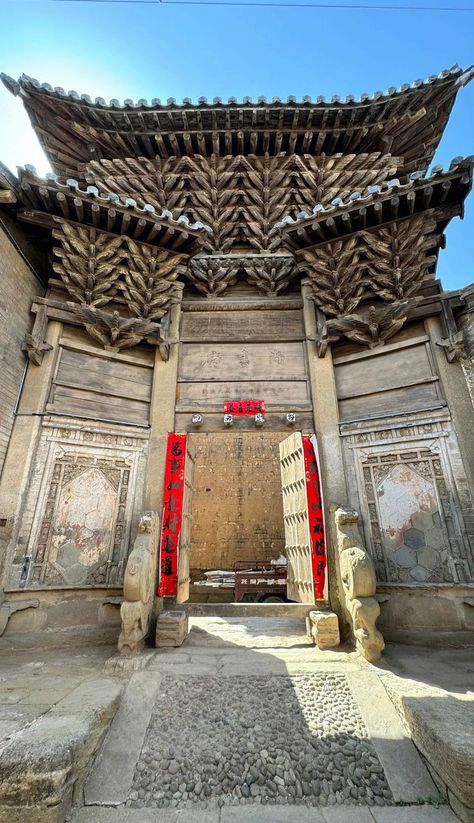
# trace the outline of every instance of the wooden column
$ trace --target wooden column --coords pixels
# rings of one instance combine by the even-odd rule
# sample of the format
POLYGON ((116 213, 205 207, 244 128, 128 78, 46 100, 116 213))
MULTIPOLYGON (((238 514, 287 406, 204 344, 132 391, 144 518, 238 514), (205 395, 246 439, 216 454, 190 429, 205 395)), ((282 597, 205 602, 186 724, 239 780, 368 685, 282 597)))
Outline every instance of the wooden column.
MULTIPOLYGON (((161 517, 163 501, 163 489, 167 440, 168 433, 174 431, 176 395, 179 355, 179 344, 170 345, 170 352, 168 361, 163 361, 157 348, 155 357, 150 416, 151 429, 149 443, 149 451, 145 484, 144 509, 157 511, 161 517)), ((169 334, 171 339, 178 340, 180 323, 181 307, 179 303, 172 306, 170 312, 170 325, 169 334)))
MULTIPOLYGON (((329 527, 331 505, 347 505, 347 489, 339 430, 339 418, 333 362, 330 346, 323 359, 318 357, 315 344, 311 341, 306 342, 313 411, 314 426, 319 448, 321 463, 321 481, 324 499, 328 564, 328 577, 329 599, 332 607, 341 618, 342 614, 338 593, 337 575, 331 531, 329 527)), ((304 323, 306 337, 316 337, 316 320, 314 304, 311 298, 311 286, 303 282, 302 287, 304 323)))
POLYGON ((474 441, 472 429, 473 425, 473 412, 472 403, 465 375, 460 362, 448 362, 444 349, 436 343, 444 337, 439 317, 430 317, 425 320, 425 328, 433 344, 433 348, 437 369, 441 378, 441 383, 453 420, 454 427, 463 460, 464 467, 470 487, 474 489, 474 441))
POLYGON ((50 389, 58 354, 58 346, 63 324, 55 320, 48 323, 45 339, 53 348, 44 354, 40 367, 29 362, 4 465, 0 485, 0 517, 5 524, 0 529, 0 579, 5 585, 16 544, 16 540, 21 522, 21 515, 29 485, 38 440, 41 433, 42 416, 44 412, 50 389))

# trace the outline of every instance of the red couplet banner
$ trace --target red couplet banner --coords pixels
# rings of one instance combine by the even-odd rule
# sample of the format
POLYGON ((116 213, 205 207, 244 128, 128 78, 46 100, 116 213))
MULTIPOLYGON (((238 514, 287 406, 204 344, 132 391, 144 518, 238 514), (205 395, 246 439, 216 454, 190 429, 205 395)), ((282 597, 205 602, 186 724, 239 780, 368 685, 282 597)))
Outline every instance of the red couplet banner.
POLYGON ((224 401, 224 413, 236 416, 253 416, 259 413, 265 414, 265 404, 263 400, 239 400, 235 401, 224 401))
POLYGON ((307 498, 312 551, 312 562, 315 598, 321 600, 324 596, 326 567, 327 566, 322 499, 317 459, 310 436, 303 436, 303 446, 305 466, 307 498))
POLYGON ((158 597, 176 596, 178 585, 178 559, 179 543, 182 519, 184 484, 184 477, 186 457, 186 435, 170 433, 168 436, 164 488, 164 498, 160 544, 158 597))

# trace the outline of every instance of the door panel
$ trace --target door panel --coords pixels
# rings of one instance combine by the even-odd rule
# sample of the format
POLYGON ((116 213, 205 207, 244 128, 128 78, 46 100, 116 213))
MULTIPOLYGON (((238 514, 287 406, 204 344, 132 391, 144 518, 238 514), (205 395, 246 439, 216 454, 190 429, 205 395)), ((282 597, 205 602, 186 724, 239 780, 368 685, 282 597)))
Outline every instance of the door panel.
POLYGON ((282 485, 284 521, 285 527, 285 545, 287 560, 287 595, 290 600, 306 603, 314 602, 312 546, 307 496, 305 463, 302 434, 296 431, 280 443, 280 461, 282 485))
POLYGON ((193 482, 195 459, 195 449, 192 436, 188 435, 186 439, 186 455, 184 477, 183 505, 178 557, 178 573, 177 600, 178 603, 186 602, 189 598, 190 588, 190 557, 192 525, 192 500, 193 482))

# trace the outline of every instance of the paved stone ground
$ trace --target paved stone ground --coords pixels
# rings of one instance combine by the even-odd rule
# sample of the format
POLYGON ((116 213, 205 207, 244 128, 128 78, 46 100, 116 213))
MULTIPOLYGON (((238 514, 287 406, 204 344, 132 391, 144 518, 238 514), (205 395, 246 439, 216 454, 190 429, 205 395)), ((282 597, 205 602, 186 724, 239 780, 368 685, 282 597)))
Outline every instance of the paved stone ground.
POLYGON ((16 733, 45 714, 83 681, 95 678, 100 674, 105 661, 115 650, 109 646, 98 646, 88 649, 83 649, 79 652, 73 649, 59 649, 44 651, 21 651, 15 652, 10 649, 0 650, 0 749, 16 733))
MULTIPOLYGON (((145 671, 115 673, 128 684, 101 755, 93 762, 84 792, 84 806, 74 809, 72 823, 320 823, 453 823, 457 819, 447 806, 432 806, 434 789, 412 744, 407 737, 385 689, 393 698, 409 689, 412 694, 443 688, 465 695, 472 686, 472 659, 466 650, 439 650, 389 645, 383 666, 370 667, 348 650, 321 652, 307 644, 301 620, 193 618, 191 635, 183 648, 149 652, 145 671), (206 719, 211 711, 229 722, 221 724, 218 739, 231 728, 227 749, 240 751, 236 774, 239 786, 248 785, 250 795, 244 804, 217 806, 230 789, 222 789, 225 778, 218 781, 217 792, 204 799, 193 790, 183 804, 195 798, 188 808, 146 806, 136 809, 130 793, 146 787, 132 785, 140 773, 137 767, 156 748, 158 768, 152 777, 156 785, 166 779, 160 740, 176 751, 163 759, 183 763, 187 752, 197 764, 212 747, 223 754, 224 744, 218 749, 215 737, 206 743, 206 719), (337 803, 338 780, 358 762, 363 764, 351 788, 366 788, 366 794, 337 803), (268 792, 267 781, 281 774, 272 775, 267 766, 283 766, 284 794, 252 797, 252 784, 268 792), (171 728, 163 728, 172 699, 165 705, 162 695, 171 692, 180 705, 177 742, 171 728), (252 726, 245 729, 244 718, 235 708, 242 692, 250 695, 252 726), (304 795, 308 765, 299 754, 312 755, 316 776, 311 775, 311 794, 304 795), (247 782, 251 765, 260 773, 266 767, 265 782, 247 782), (325 779, 337 802, 324 806, 325 779), (337 744, 341 757, 332 749, 308 747, 310 739, 318 744, 337 744), (284 781, 288 763, 295 776, 294 795, 289 790, 293 783, 284 781), (335 710, 335 697, 340 691, 347 716, 335 710), (375 783, 364 768, 369 763, 379 770, 375 783), (382 796, 372 791, 386 777, 382 796), (320 795, 313 794, 313 781, 319 781, 320 795), (418 798, 431 799, 429 804, 419 805, 418 798), (297 736, 298 752, 290 747, 297 736), (270 744, 258 740, 272 735, 270 744), (298 797, 297 778, 304 796, 298 797), (251 742, 259 751, 248 751, 251 742), (263 710, 271 703, 270 715, 263 710), (376 797, 387 805, 376 805, 376 797)), ((104 676, 104 661, 114 653, 113 647, 2 652, 0 643, 0 748, 21 729, 26 729, 84 681, 104 676)), ((106 676, 114 675, 114 667, 106 667, 106 676)), ((201 764, 211 766, 217 776, 219 764, 201 764)))
POLYGON ((349 650, 319 651, 306 641, 303 619, 192 617, 191 635, 182 648, 157 650, 146 670, 132 675, 123 703, 113 722, 106 745, 93 768, 84 793, 85 807, 77 813, 73 823, 240 823, 447 823, 455 823, 456 817, 445 807, 438 809, 422 803, 439 796, 374 669, 349 650), (135 695, 147 692, 140 707, 135 695))
POLYGON ((208 676, 163 678, 146 734, 143 748, 135 772, 128 804, 134 807, 181 807, 216 801, 218 806, 258 803, 337 805, 352 804, 384 805, 393 802, 393 797, 346 678, 343 674, 312 674, 292 677, 258 675, 216 679, 208 676))

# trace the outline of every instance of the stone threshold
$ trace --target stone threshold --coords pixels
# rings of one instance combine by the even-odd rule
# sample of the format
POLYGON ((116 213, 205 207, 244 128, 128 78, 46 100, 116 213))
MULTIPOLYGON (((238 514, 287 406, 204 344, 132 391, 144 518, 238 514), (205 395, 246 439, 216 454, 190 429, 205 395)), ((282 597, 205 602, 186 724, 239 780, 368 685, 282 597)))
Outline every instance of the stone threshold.
POLYGON ((248 806, 230 807, 219 809, 187 809, 183 810, 155 809, 106 808, 97 806, 80 808, 73 816, 71 823, 458 823, 457 818, 447 806, 436 807, 428 805, 396 806, 381 808, 357 807, 345 806, 322 808, 307 808, 295 805, 283 806, 253 804, 248 806))

